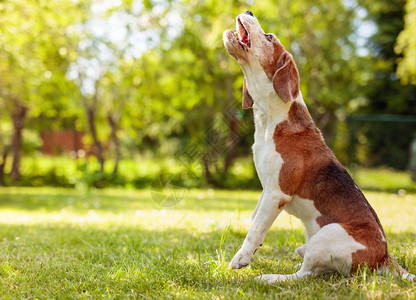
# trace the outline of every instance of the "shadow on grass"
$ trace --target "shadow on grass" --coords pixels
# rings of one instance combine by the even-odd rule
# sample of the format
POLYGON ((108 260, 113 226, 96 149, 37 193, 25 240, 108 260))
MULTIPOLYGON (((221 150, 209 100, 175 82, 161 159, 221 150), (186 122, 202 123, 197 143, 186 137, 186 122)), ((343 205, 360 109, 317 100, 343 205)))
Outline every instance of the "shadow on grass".
POLYGON ((246 210, 253 210, 256 206, 258 199, 254 197, 249 199, 236 199, 235 193, 231 198, 220 196, 211 196, 200 199, 195 193, 191 193, 179 201, 178 204, 172 207, 165 207, 160 205, 153 200, 149 191, 142 191, 137 193, 137 195, 128 194, 110 195, 102 193, 82 193, 71 190, 64 192, 58 190, 52 193, 27 193, 23 188, 21 193, 13 193, 5 191, 0 191, 0 208, 5 209, 32 210, 44 210, 50 212, 65 209, 71 209, 79 211, 81 213, 93 209, 112 212, 132 211, 142 209, 164 209, 187 210, 214 210, 223 211, 246 210))
POLYGON ((51 194, 40 194, 21 193, 17 194, 4 192, 0 193, 0 207, 8 209, 34 210, 59 211, 65 208, 70 208, 77 209, 81 211, 91 209, 96 209, 114 211, 120 211, 128 209, 133 204, 138 202, 143 206, 149 207, 153 204, 151 200, 145 198, 138 201, 137 197, 129 196, 113 196, 90 193, 81 194, 68 191, 68 193, 59 192, 51 194))

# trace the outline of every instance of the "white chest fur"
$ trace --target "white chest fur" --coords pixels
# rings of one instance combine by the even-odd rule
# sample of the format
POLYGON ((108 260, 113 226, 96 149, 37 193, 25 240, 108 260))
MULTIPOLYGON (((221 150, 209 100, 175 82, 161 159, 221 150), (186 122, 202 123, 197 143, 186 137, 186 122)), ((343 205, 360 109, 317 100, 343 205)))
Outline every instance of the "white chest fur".
POLYGON ((255 124, 255 142, 252 148, 255 166, 263 188, 267 190, 274 190, 279 189, 279 175, 283 162, 281 155, 277 152, 273 136, 276 126, 280 123, 287 119, 288 111, 291 103, 285 104, 280 100, 278 99, 276 94, 271 93, 267 96, 263 96, 262 101, 255 101, 253 108, 255 124))
POLYGON ((255 124, 255 142, 252 148, 256 170, 264 190, 280 190, 279 185, 279 175, 283 162, 281 155, 276 151, 273 136, 277 124, 287 119, 289 110, 291 103, 284 103, 277 95, 273 88, 273 84, 267 77, 257 60, 253 60, 248 64, 241 64, 246 80, 247 88, 254 101, 253 108, 255 124))
POLYGON ((253 156, 255 165, 259 178, 264 189, 273 189, 271 190, 279 189, 279 175, 283 162, 281 155, 276 151, 273 136, 274 130, 279 121, 264 112, 262 108, 258 108, 256 103, 253 107, 256 130, 255 133, 255 142, 252 147, 253 151, 253 156))

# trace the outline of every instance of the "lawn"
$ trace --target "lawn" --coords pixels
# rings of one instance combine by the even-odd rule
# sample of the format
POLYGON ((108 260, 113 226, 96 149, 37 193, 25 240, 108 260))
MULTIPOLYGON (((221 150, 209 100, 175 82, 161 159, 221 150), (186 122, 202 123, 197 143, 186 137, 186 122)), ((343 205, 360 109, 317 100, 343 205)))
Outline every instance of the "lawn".
MULTIPOLYGON (((356 277, 344 278, 339 275, 327 275, 296 282, 284 283, 268 286, 252 281, 254 277, 263 273, 293 273, 301 260, 293 251, 304 242, 303 230, 300 221, 284 213, 277 220, 268 234, 263 247, 256 254, 250 268, 237 271, 230 270, 227 265, 245 238, 250 218, 260 194, 254 191, 180 190, 171 192, 180 202, 168 201, 160 206, 161 195, 153 194, 148 190, 97 190, 85 191, 45 188, 32 189, 24 188, 0 188, 0 296, 6 298, 192 298, 283 298, 298 297, 310 299, 343 298, 416 298, 416 284, 393 278, 376 276, 364 268, 356 277)), ((402 190, 398 193, 371 190, 364 193, 377 212, 386 230, 390 251, 400 264, 416 274, 416 194, 410 194, 402 190)))

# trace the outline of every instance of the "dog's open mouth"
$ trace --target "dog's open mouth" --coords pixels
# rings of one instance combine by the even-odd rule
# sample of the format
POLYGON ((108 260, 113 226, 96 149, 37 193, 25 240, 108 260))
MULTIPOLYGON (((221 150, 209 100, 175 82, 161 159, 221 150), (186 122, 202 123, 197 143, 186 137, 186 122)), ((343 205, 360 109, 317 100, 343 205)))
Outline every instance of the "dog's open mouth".
POLYGON ((251 42, 248 33, 240 19, 239 17, 237 20, 237 30, 236 35, 240 44, 244 46, 250 47, 251 46, 251 42), (238 37, 237 35, 238 33, 238 37))

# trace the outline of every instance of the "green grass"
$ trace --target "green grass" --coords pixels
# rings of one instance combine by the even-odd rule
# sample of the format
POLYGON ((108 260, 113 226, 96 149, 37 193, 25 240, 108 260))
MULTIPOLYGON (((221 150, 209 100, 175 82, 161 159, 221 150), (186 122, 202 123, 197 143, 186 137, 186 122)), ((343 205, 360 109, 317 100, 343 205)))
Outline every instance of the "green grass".
MULTIPOLYGON (((153 200, 149 190, 93 190, 89 192, 59 189, 2 188, 0 192, 0 298, 95 298, 191 298, 195 299, 230 298, 290 298, 295 297, 311 299, 342 298, 416 298, 416 283, 408 283, 400 279, 377 276, 364 269, 356 277, 344 278, 336 274, 268 286, 254 282, 253 278, 263 273, 292 273, 301 260, 293 251, 304 242, 302 225, 298 220, 285 214, 280 215, 267 236, 264 245, 256 254, 250 268, 237 271, 230 270, 227 265, 242 243, 248 228, 248 223, 261 192, 245 191, 190 190, 174 192, 180 197, 184 191, 184 198, 172 207, 162 207, 153 200)), ((366 196, 377 212, 386 230, 390 251, 400 264, 416 274, 416 194, 401 195, 383 192, 365 192, 366 196)))
POLYGON ((402 193, 404 192, 409 192, 416 193, 416 183, 411 180, 410 172, 401 171, 397 171, 392 169, 385 168, 383 169, 360 169, 356 170, 353 174, 356 181, 358 185, 362 188, 366 190, 377 191, 381 191, 397 193, 400 189, 402 193))

